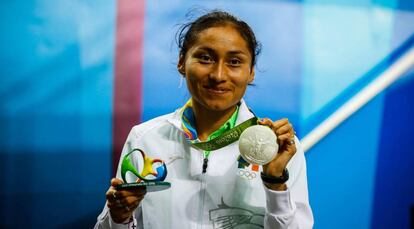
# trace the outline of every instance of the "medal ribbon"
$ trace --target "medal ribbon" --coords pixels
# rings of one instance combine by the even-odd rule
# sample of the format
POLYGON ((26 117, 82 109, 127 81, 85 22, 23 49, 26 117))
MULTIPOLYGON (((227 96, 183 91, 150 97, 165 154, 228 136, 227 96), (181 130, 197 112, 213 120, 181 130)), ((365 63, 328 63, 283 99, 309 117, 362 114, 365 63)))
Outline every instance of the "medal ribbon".
MULTIPOLYGON (((233 125, 234 127, 221 133, 220 135, 209 140, 204 142, 199 141, 197 137, 197 133, 195 129, 191 124, 195 121, 194 115, 192 111, 192 103, 191 98, 183 108, 182 117, 182 124, 187 140, 195 147, 208 152, 216 150, 224 147, 238 140, 242 132, 247 128, 254 125, 257 125, 258 118, 254 117, 236 126, 233 125)), ((236 111, 230 120, 234 119, 234 123, 238 111, 238 107, 236 111)))
POLYGON ((247 128, 254 125, 257 125, 258 117, 254 117, 246 121, 223 133, 219 136, 215 138, 205 142, 199 142, 193 143, 193 146, 200 149, 208 151, 213 151, 224 147, 238 140, 242 132, 247 128))

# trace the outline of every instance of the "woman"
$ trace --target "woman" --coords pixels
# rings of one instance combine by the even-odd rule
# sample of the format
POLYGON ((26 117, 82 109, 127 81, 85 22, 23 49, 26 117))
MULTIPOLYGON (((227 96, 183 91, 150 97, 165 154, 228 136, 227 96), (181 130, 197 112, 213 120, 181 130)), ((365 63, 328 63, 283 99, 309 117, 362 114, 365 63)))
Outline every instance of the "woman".
POLYGON ((254 68, 259 47, 251 28, 244 22, 225 12, 213 11, 184 26, 178 33, 180 53, 177 67, 179 72, 186 80, 191 99, 180 109, 173 113, 159 117, 134 127, 131 131, 124 147, 121 157, 135 148, 143 149, 150 157, 166 160, 168 173, 165 181, 171 182, 171 188, 163 191, 148 193, 143 189, 116 190, 116 186, 123 183, 120 177, 120 167, 116 178, 111 180, 111 185, 106 194, 107 203, 96 224, 95 228, 281 228, 312 228, 313 219, 308 200, 305 158, 292 126, 287 119, 273 121, 267 118, 259 120, 259 124, 269 126, 278 137, 279 150, 277 156, 269 163, 260 168, 256 165, 250 165, 240 158, 237 142, 213 151, 204 151, 194 147, 194 143, 214 139, 222 133, 255 116, 242 99, 248 85, 252 83, 255 75, 254 68), (287 170, 291 176, 287 181, 287 170))

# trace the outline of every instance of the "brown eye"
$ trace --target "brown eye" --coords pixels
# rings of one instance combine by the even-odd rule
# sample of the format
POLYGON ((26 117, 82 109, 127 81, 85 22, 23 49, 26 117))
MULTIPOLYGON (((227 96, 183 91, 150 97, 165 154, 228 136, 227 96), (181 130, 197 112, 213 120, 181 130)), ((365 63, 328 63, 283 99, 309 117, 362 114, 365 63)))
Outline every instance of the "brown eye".
POLYGON ((203 63, 208 64, 213 62, 213 60, 209 55, 203 54, 198 57, 201 63, 203 63))
POLYGON ((242 63, 239 59, 235 58, 232 58, 231 60, 230 58, 229 65, 234 66, 238 66, 242 63))

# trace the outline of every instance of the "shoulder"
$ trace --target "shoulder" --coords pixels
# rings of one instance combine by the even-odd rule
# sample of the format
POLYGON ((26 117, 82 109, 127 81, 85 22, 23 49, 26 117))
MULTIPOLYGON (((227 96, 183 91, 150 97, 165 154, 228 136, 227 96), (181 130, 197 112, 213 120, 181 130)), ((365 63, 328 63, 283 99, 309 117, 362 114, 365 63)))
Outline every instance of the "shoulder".
POLYGON ((174 121, 175 112, 157 117, 144 122, 134 126, 131 130, 130 135, 129 133, 129 138, 141 138, 148 133, 158 129, 161 128, 169 127, 173 127, 172 122, 173 119, 174 121))

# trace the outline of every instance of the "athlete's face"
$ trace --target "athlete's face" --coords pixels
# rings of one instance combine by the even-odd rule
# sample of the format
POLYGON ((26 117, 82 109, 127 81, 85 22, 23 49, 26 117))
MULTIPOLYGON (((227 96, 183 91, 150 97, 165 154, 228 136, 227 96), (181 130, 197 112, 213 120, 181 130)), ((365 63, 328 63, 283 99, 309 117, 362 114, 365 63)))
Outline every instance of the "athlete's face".
POLYGON ((185 56, 180 58, 178 65, 178 69, 186 78, 188 89, 191 94, 193 99, 193 103, 197 103, 209 110, 222 111, 234 107, 241 99, 246 91, 247 85, 253 81, 254 77, 254 71, 251 65, 252 57, 246 42, 237 30, 232 25, 225 25, 206 29, 199 33, 196 41, 187 52, 185 56))

